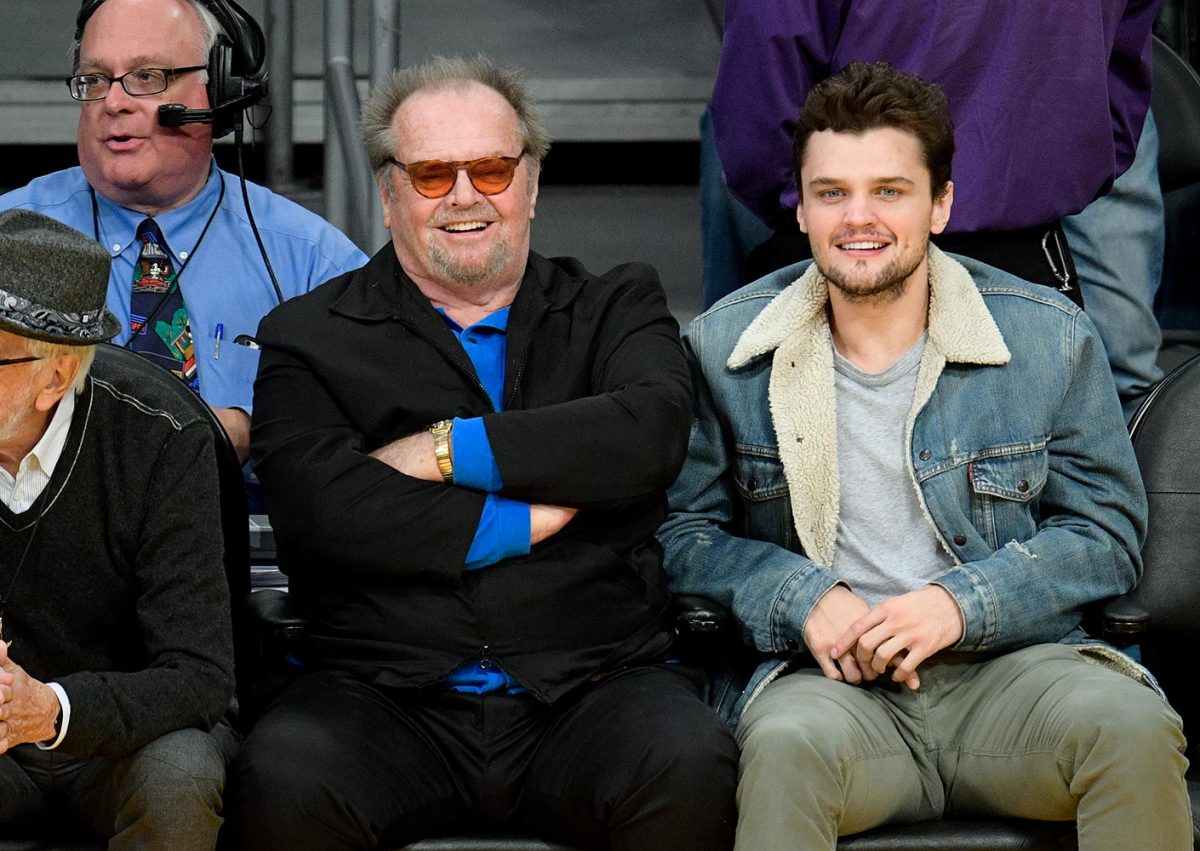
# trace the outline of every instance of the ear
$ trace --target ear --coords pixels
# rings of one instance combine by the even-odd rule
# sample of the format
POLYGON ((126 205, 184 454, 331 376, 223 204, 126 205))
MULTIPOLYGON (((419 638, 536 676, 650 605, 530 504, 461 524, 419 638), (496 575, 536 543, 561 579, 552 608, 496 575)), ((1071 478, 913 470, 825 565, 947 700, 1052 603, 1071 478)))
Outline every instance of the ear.
POLYGON ((943 232, 949 220, 953 199, 953 192, 954 186, 952 181, 947 181, 944 193, 934 201, 931 216, 930 231, 934 234, 939 234, 943 232))
POLYGON ((69 390, 80 368, 80 358, 74 354, 66 354, 53 357, 44 369, 44 375, 38 377, 35 387, 37 391, 34 401, 34 408, 41 412, 50 412, 69 390))
POLYGON ((807 234, 808 232, 804 213, 803 200, 801 197, 798 201, 796 211, 796 217, 800 232, 807 234))
POLYGON ((538 197, 540 173, 540 167, 535 164, 530 165, 531 173, 530 179, 532 183, 532 187, 530 191, 529 206, 529 220, 534 219, 536 214, 536 205, 538 197))
POLYGON ((383 225, 390 230, 391 226, 390 202, 391 198, 387 182, 391 179, 390 173, 378 182, 379 196, 382 209, 383 225))

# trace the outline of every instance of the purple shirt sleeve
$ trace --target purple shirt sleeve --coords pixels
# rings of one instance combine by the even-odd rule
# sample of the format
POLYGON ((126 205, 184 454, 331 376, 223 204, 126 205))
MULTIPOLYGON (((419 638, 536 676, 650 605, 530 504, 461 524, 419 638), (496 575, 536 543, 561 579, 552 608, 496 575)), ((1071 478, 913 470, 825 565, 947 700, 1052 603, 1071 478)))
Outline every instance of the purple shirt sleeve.
POLYGON ((717 147, 727 184, 734 195, 772 228, 784 225, 793 214, 797 200, 791 154, 795 120, 813 82, 827 75, 840 17, 840 4, 818 0, 727 0, 723 46, 713 94, 711 110, 717 147))
POLYGON ((1109 67, 1109 85, 1116 165, 1114 179, 1124 173, 1133 162, 1150 103, 1152 68, 1152 46, 1150 35, 1161 0, 1136 0, 1127 4, 1124 14, 1116 27, 1109 67))

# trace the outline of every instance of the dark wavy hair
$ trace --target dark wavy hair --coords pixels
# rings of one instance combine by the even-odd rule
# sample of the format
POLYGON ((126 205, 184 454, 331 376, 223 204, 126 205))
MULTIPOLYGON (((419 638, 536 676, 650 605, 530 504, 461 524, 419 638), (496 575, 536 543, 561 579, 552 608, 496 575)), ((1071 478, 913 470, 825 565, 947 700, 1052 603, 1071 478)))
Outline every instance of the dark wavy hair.
POLYGON ((797 121, 793 150, 795 176, 798 183, 808 140, 813 133, 827 130, 860 134, 872 129, 891 128, 911 132, 919 141, 931 177, 933 198, 941 197, 951 177, 951 165, 955 147, 952 121, 946 96, 940 86, 915 75, 899 71, 887 62, 854 62, 838 73, 817 83, 810 91, 797 121))

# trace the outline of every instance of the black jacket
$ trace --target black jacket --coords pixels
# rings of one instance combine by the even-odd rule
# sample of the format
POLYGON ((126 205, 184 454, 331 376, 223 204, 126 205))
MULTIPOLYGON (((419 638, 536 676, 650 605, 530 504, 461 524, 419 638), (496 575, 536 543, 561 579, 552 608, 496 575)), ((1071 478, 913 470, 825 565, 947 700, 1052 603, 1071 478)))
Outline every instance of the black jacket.
POLYGON ((388 687, 435 683, 470 658, 494 659, 538 696, 551 701, 592 676, 665 654, 670 642, 667 588, 654 532, 666 514, 664 492, 683 462, 690 420, 690 381, 673 320, 653 268, 633 263, 594 277, 572 259, 548 260, 532 253, 509 319, 503 413, 496 413, 458 340, 401 268, 389 243, 368 264, 281 306, 263 320, 257 336, 263 347, 256 387, 251 446, 291 588, 313 621, 312 650, 315 663, 346 670, 388 687), (567 527, 523 556, 467 573, 462 569, 486 496, 474 490, 408 478, 367 454, 387 442, 452 417, 483 416, 508 498, 582 508, 567 527))

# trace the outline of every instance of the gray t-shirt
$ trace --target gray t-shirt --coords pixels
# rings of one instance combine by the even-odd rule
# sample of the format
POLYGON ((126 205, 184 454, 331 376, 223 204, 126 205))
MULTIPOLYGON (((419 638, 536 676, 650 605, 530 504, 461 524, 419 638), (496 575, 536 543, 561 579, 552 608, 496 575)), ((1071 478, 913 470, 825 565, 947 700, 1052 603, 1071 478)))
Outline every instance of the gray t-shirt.
POLYGON ((863 372, 834 350, 840 492, 839 520, 833 572, 872 607, 891 596, 921 588, 954 564, 940 545, 931 521, 922 509, 906 460, 905 425, 912 404, 919 365, 927 339, 924 335, 918 343, 891 366, 878 373, 863 372))

